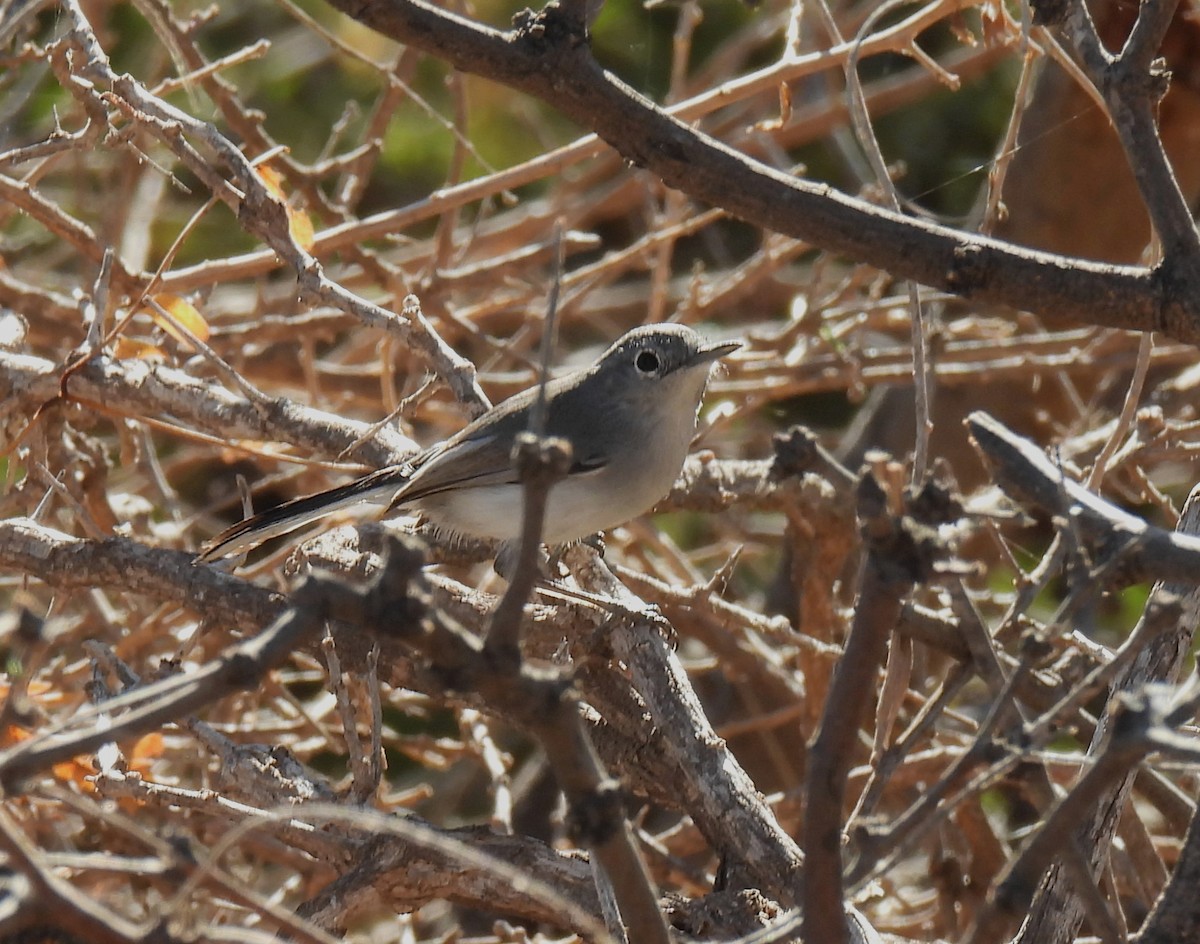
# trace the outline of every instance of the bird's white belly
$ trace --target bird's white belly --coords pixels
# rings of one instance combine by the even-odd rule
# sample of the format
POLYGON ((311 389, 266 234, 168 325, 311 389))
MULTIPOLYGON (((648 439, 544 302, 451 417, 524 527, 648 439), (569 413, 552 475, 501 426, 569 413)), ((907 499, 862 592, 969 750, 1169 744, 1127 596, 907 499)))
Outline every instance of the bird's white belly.
MULTIPOLYGON (((672 486, 675 473, 633 483, 614 476, 607 469, 591 474, 576 475, 554 485, 550 492, 542 539, 543 543, 552 545, 569 542, 613 527, 649 510, 672 486)), ((426 497, 414 504, 439 526, 459 534, 508 541, 521 536, 523 490, 518 484, 461 489, 426 497)))

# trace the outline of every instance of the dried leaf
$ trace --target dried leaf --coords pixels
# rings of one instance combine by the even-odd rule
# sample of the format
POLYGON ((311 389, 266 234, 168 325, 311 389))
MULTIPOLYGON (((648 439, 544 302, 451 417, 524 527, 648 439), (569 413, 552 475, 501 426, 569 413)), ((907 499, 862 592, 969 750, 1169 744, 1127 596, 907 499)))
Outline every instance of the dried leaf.
POLYGON ((114 356, 117 360, 134 359, 146 359, 155 358, 166 360, 167 356, 163 350, 155 345, 135 339, 123 337, 118 337, 114 349, 114 356))
POLYGON ((180 296, 168 293, 161 293, 152 296, 153 302, 169 313, 170 318, 164 317, 162 313, 152 305, 145 306, 140 310, 145 312, 167 333, 181 343, 187 345, 190 340, 186 334, 180 331, 172 319, 197 339, 206 342, 210 336, 210 330, 207 322, 195 307, 180 296))

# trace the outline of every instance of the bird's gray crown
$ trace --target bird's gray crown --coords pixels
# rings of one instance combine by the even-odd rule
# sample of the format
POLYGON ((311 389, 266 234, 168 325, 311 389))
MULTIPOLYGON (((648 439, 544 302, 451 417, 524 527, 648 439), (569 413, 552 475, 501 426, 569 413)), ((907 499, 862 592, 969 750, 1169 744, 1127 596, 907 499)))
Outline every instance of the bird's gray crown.
POLYGON ((710 345, 694 330, 684 325, 672 324, 656 324, 638 327, 630 331, 610 347, 600 359, 597 366, 600 371, 618 370, 645 377, 664 377, 681 368, 709 362, 729 351, 730 345, 710 345))

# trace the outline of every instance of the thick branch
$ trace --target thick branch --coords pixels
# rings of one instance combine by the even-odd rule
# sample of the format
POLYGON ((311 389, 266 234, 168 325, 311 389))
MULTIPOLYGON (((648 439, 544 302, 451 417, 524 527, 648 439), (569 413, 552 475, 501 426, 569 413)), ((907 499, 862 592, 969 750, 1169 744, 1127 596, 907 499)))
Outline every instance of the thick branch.
POLYGON ((482 75, 541 98, 602 137, 628 160, 650 170, 670 186, 760 226, 813 243, 921 283, 975 299, 1031 310, 1055 326, 1071 320, 1138 330, 1159 330, 1191 343, 1200 339, 1200 283, 1194 272, 1176 273, 1170 278, 1161 270, 1107 265, 1022 249, 1010 244, 903 217, 841 194, 826 185, 799 180, 751 159, 666 114, 599 66, 588 49, 586 36, 571 32, 553 3, 507 34, 414 0, 368 3, 332 0, 333 5, 384 35, 442 58, 458 69, 482 75))
POLYGON ((1097 565, 1117 565, 1108 576, 1114 584, 1162 580, 1190 586, 1200 581, 1200 538, 1157 528, 1115 506, 1066 476, 1036 445, 1016 435, 986 413, 977 410, 966 421, 972 438, 991 464, 998 482, 1022 500, 1069 519, 1080 536, 1086 541, 1097 565))

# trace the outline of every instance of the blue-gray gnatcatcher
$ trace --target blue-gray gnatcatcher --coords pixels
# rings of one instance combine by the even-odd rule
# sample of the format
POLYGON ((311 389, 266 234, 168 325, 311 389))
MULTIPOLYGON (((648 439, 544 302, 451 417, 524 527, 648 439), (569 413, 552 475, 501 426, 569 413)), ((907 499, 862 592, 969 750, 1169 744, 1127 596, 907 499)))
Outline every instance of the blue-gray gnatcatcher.
MULTIPOLYGON (((572 465, 566 478, 550 489, 542 541, 549 545, 566 543, 615 526, 649 510, 673 486, 694 435, 699 406, 713 362, 741 346, 738 342, 707 344, 697 332, 683 325, 661 324, 634 328, 619 339, 591 366, 550 382, 546 388, 545 434, 566 439, 572 446, 572 465)), ((200 561, 236 554, 357 502, 372 501, 418 510, 443 529, 463 536, 510 541, 521 535, 522 488, 512 465, 514 438, 529 427, 529 412, 539 393, 536 385, 489 410, 454 436, 416 455, 408 462, 379 470, 343 486, 287 502, 247 519, 216 536, 201 550, 200 561)))

